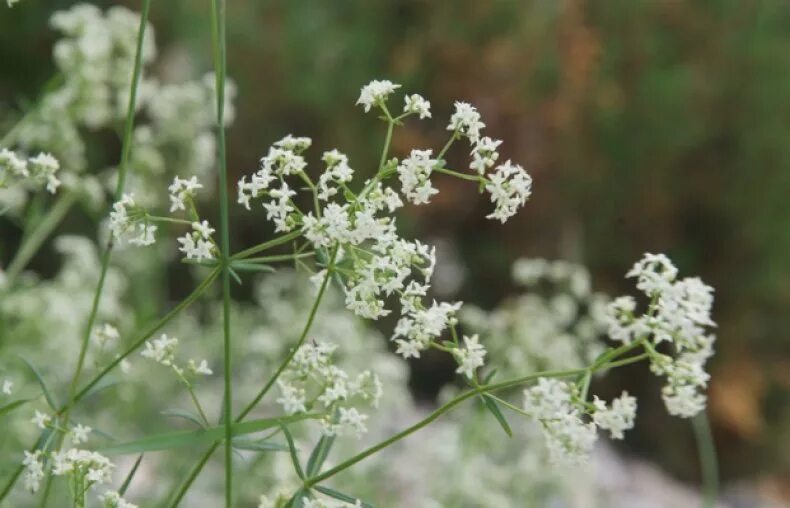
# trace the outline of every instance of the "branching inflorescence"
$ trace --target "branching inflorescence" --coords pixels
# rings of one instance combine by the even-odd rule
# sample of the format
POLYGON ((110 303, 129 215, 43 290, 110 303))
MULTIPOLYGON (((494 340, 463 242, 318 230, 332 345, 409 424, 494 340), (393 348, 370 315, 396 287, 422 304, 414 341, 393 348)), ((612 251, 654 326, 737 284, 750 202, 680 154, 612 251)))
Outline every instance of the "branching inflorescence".
MULTIPOLYGON (((470 103, 456 102, 446 127, 449 137, 440 150, 422 147, 397 157, 389 152, 395 131, 409 118, 432 119, 431 104, 419 94, 405 94, 400 112, 392 113, 392 98, 402 86, 385 79, 363 86, 356 104, 379 115, 387 127, 380 159, 371 176, 336 148, 322 152, 320 170, 309 169, 306 156, 313 140, 289 135, 271 144, 256 171, 237 182, 237 204, 270 220, 277 237, 230 255, 226 203, 222 200, 219 242, 214 228, 202 214, 198 194, 214 188, 204 177, 213 166, 205 157, 219 150, 220 190, 224 187, 224 128, 232 114, 223 115, 224 99, 235 92, 224 76, 224 6, 220 3, 215 11, 218 78, 179 86, 132 79, 132 100, 138 89, 150 123, 131 131, 136 106, 122 86, 155 56, 154 39, 138 40, 129 35, 141 20, 125 10, 113 9, 106 16, 91 5, 54 15, 52 24, 66 36, 54 52, 64 83, 42 100, 41 109, 23 121, 10 138, 22 151, 0 150, 0 185, 54 193, 60 184, 58 159, 44 151, 33 157, 22 155, 34 147, 51 147, 67 163, 69 176, 85 170, 81 142, 65 152, 62 145, 78 135, 78 127, 101 128, 124 118, 123 104, 129 103, 126 141, 136 146, 132 156, 127 147, 108 223, 111 234, 69 398, 58 404, 42 384, 49 409, 35 410, 31 422, 42 434, 21 461, 25 487, 34 493, 54 477, 66 477, 73 505, 83 507, 94 490, 106 507, 134 507, 124 499, 125 489, 97 491, 98 487, 112 482, 113 465, 101 449, 83 448, 97 439, 90 425, 72 422, 71 412, 117 365, 128 371, 127 359, 134 351, 171 371, 187 391, 198 415, 190 418, 205 431, 193 442, 210 443, 202 459, 171 499, 177 505, 221 441, 226 443, 226 505, 231 506, 232 448, 240 435, 270 429, 284 437, 300 485, 286 494, 275 488, 261 497, 260 506, 366 506, 360 500, 325 486, 327 480, 426 426, 465 401, 478 398, 508 434, 512 433, 503 407, 539 425, 552 463, 577 463, 587 459, 601 429, 617 440, 634 425, 638 401, 626 392, 608 403, 589 392, 595 374, 646 359, 654 373, 667 378, 662 393, 669 414, 691 418, 705 408, 706 361, 713 353, 712 289, 696 278, 677 279, 678 271, 665 255, 646 254, 628 273, 644 296, 643 303, 628 295, 611 300, 591 292, 589 273, 570 263, 526 259, 515 264, 514 276, 528 287, 546 279, 569 289, 551 300, 525 298, 489 314, 454 301, 437 301, 431 297, 431 283, 437 261, 436 248, 401 234, 396 214, 405 204, 426 205, 440 192, 433 175, 442 174, 473 183, 494 208, 486 217, 504 223, 524 206, 532 191, 532 177, 519 165, 499 157, 501 141, 484 135, 481 115, 470 103), (402 358, 418 358, 427 350, 443 351, 456 361, 459 378, 468 388, 417 423, 327 468, 322 467, 336 438, 363 435, 386 387, 373 369, 349 370, 336 363, 337 346, 312 332, 320 303, 331 284, 342 292, 346 309, 363 320, 378 320, 394 313, 397 319, 390 338, 402 358), (289 263, 308 273, 317 293, 295 341, 253 399, 234 417, 231 393, 229 277, 274 270, 277 263, 289 263), (79 390, 80 375, 89 345, 101 353, 120 342, 120 332, 112 325, 96 323, 112 246, 152 247, 162 232, 175 229, 181 233, 172 246, 182 253, 184 262, 208 268, 211 273, 185 301, 144 331, 79 390), (197 378, 213 376, 208 360, 181 362, 176 356, 177 338, 159 331, 218 279, 223 280, 225 387, 222 418, 214 425, 195 391, 197 378), (127 164, 141 183, 150 175, 160 181, 168 162, 166 145, 185 145, 188 164, 170 183, 167 195, 153 196, 145 182, 137 187, 144 195, 125 190, 122 178, 127 164), (302 420, 316 422, 321 436, 304 467, 289 428, 302 420), (268 408, 281 408, 280 415, 244 422, 275 386, 279 393, 268 408), (447 152, 462 141, 470 158, 467 169, 448 168, 447 152), (217 115, 199 106, 220 91, 217 115), (516 337, 517 354, 507 357, 514 344, 496 342, 506 335, 516 337), (521 405, 507 400, 514 388, 524 389, 521 405), (55 115, 66 126, 58 130, 41 119, 55 115), (294 250, 286 254, 258 255, 289 244, 294 250), (498 360, 510 378, 494 381, 498 360), (601 337, 605 332, 618 346, 607 348, 601 337), (216 122, 218 144, 210 129, 216 122)), ((126 453, 167 449, 176 438, 162 444, 154 438, 108 448, 126 453)), ((14 382, 3 379, 2 397, 14 394, 14 382)), ((15 281, 0 282, 0 291, 11 292, 15 281)), ((4 499, 18 476, 17 472, 1 494, 4 499)), ((2 406, 10 411, 28 401, 2 406)))

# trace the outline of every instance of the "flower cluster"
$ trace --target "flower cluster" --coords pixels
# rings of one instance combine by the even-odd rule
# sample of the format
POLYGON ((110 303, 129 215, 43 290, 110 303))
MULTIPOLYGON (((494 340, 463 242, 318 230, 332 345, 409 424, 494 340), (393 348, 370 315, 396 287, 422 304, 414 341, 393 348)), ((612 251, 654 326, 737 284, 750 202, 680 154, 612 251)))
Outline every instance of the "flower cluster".
POLYGON ((608 308, 607 319, 610 337, 627 344, 637 340, 644 340, 651 357, 651 369, 657 374, 666 376, 667 383, 662 390, 663 399, 670 414, 683 417, 692 417, 705 407, 706 397, 702 391, 706 387, 709 376, 704 367, 706 362, 713 354, 714 335, 708 333, 707 328, 716 326, 711 317, 714 290, 695 277, 677 280, 678 270, 665 255, 648 253, 628 272, 627 277, 637 279, 637 286, 650 300, 646 314, 636 315, 637 301, 628 295, 614 299, 608 308), (675 356, 660 353, 655 349, 663 343, 671 344, 675 356))
MULTIPOLYGON (((496 210, 489 216, 505 222, 525 202, 530 192, 531 179, 523 169, 509 161, 496 168, 488 177, 483 173, 497 161, 499 141, 479 137, 484 126, 477 111, 469 104, 458 102, 448 127, 453 133, 445 149, 435 158, 432 150, 412 150, 407 158, 386 160, 386 151, 378 173, 363 184, 361 191, 355 194, 350 187, 354 174, 346 155, 336 150, 325 152, 322 158, 326 166, 315 185, 310 177, 303 153, 311 144, 310 138, 296 138, 290 135, 275 143, 261 160, 259 171, 238 181, 238 202, 249 210, 253 199, 262 198, 267 219, 274 223, 276 231, 286 233, 299 229, 323 260, 314 278, 317 284, 325 278, 328 270, 337 273, 344 284, 347 307, 360 317, 377 319, 391 313, 387 300, 397 295, 401 305, 401 315, 392 338, 397 344, 397 351, 405 357, 417 357, 446 331, 454 322, 461 303, 426 302, 435 263, 435 250, 417 241, 410 241, 399 236, 394 213, 406 200, 416 204, 426 204, 438 191, 431 182, 432 172, 455 173, 445 169, 442 157, 455 138, 466 137, 474 144, 473 157, 477 175, 461 175, 478 181, 491 195, 496 210), (304 212, 299 207, 296 188, 287 182, 287 177, 298 177, 313 193, 313 210, 304 212), (399 193, 383 181, 397 173, 401 186, 399 193)), ((357 102, 367 111, 374 107, 380 107, 391 127, 408 115, 430 118, 430 103, 421 96, 413 94, 404 97, 404 113, 393 119, 385 102, 400 86, 389 81, 374 81, 363 87, 357 102)), ((475 342, 454 353, 464 373, 471 372, 482 364, 484 349, 475 342)))
POLYGON ((633 427, 636 413, 636 400, 625 392, 607 408, 606 403, 596 397, 593 406, 589 407, 581 398, 575 385, 550 378, 540 378, 537 384, 524 391, 524 412, 540 423, 551 461, 557 463, 577 463, 586 460, 597 438, 596 427, 610 431, 612 438, 622 439, 623 431, 633 427), (591 415, 591 421, 586 421, 583 415, 591 415))
POLYGON ((116 491, 108 490, 99 497, 104 504, 105 508, 138 508, 137 505, 127 501, 116 491))
POLYGON ((321 421, 324 433, 328 435, 360 435, 367 431, 365 422, 369 417, 354 406, 363 403, 369 406, 376 407, 382 394, 382 386, 377 376, 369 370, 365 370, 352 379, 346 371, 337 367, 332 360, 332 355, 338 346, 328 343, 303 344, 296 352, 288 368, 278 380, 281 395, 277 400, 288 415, 309 411, 319 411, 325 414, 321 421))
POLYGON ((180 244, 179 250, 184 253, 187 259, 193 259, 197 261, 213 259, 216 251, 218 250, 211 236, 215 231, 205 219, 201 222, 193 222, 192 227, 193 231, 187 233, 177 239, 180 244))
POLYGON ((212 370, 209 368, 206 360, 201 360, 199 363, 194 360, 190 359, 187 364, 186 368, 179 366, 176 361, 175 355, 179 340, 174 337, 170 337, 166 334, 162 334, 159 339, 155 339, 151 341, 146 341, 145 348, 140 354, 144 357, 152 360, 157 363, 170 368, 176 373, 181 380, 189 386, 191 385, 185 376, 185 372, 194 376, 199 375, 203 375, 208 376, 213 374, 212 370))
POLYGON ((121 199, 113 204, 109 219, 109 227, 112 234, 116 241, 120 244, 127 242, 132 245, 143 246, 152 245, 155 241, 155 234, 158 228, 149 220, 146 212, 136 204, 133 193, 123 194, 121 199))
MULTIPOLYGON (((114 466, 108 458, 96 452, 75 448, 70 449, 51 453, 51 473, 56 476, 67 476, 71 478, 71 483, 75 488, 74 496, 81 496, 89 489, 95 486, 111 482, 111 476, 114 466)), ((33 452, 25 451, 22 464, 25 471, 25 485, 28 490, 35 492, 40 488, 41 481, 46 473, 45 451, 37 450, 33 452)))
POLYGON ((11 183, 24 183, 36 188, 44 186, 48 192, 54 194, 61 183, 56 174, 60 168, 59 161, 49 153, 42 152, 34 157, 25 158, 3 147, 0 151, 0 188, 6 187, 11 183))

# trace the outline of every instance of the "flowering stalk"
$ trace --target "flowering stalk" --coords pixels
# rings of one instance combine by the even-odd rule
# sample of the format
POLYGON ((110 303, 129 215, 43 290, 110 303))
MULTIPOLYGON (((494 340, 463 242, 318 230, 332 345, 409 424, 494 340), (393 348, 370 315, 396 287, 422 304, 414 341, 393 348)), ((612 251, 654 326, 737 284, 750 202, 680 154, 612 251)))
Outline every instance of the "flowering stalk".
MULTIPOLYGON (((127 170, 131 153, 132 139, 138 87, 142 68, 142 51, 145 32, 151 0, 143 0, 138 33, 134 65, 130 87, 130 91, 122 145, 121 158, 115 192, 115 198, 119 199, 123 194, 127 170)), ((76 368, 69 389, 69 402, 63 414, 64 427, 68 427, 70 412, 74 404, 77 386, 84 364, 91 333, 94 327, 113 247, 113 238, 111 235, 102 258, 100 274, 91 309, 84 332, 76 368)), ((42 498, 42 506, 46 505, 51 486, 52 476, 49 474, 42 498)), ((61 446, 65 436, 62 432, 58 439, 57 449, 61 446)))

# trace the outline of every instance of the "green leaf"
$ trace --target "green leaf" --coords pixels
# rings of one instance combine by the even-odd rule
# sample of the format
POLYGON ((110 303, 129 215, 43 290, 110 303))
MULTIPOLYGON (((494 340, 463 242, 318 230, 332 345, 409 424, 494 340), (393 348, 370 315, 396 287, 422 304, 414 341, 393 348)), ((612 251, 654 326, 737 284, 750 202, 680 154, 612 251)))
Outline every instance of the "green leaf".
POLYGON ((231 265, 232 268, 239 271, 254 272, 263 272, 272 273, 276 271, 276 269, 270 265, 260 263, 256 263, 240 261, 234 261, 231 265))
POLYGON ((289 451, 289 448, 281 443, 271 442, 267 440, 259 441, 244 439, 233 439, 233 447, 237 449, 244 450, 267 452, 272 452, 289 451))
POLYGON ((182 409, 176 408, 168 409, 160 412, 161 415, 171 417, 184 419, 196 424, 201 428, 206 428, 205 423, 196 415, 188 411, 182 409))
MULTIPOLYGON (((133 454, 151 451, 158 451, 187 446, 192 446, 220 441, 224 438, 225 429, 222 425, 194 431, 184 431, 165 433, 130 442, 112 445, 96 450, 105 455, 116 455, 133 454)), ((260 419, 233 424, 233 435, 243 435, 257 432, 288 423, 319 417, 322 415, 306 413, 284 417, 260 419)))
POLYGON ((321 467, 327 458, 334 442, 336 436, 334 435, 329 436, 323 435, 311 453, 307 464, 306 471, 308 478, 312 478, 314 476, 320 471, 321 467))
POLYGON ((19 357, 27 366, 31 371, 36 378, 38 382, 42 388, 44 395, 49 405, 54 411, 58 411, 59 405, 56 401, 48 387, 43 377, 36 367, 31 364, 28 360, 21 356, 19 357))
POLYGON ((304 504, 304 500, 310 498, 310 491, 305 489, 299 489, 289 501, 286 506, 288 508, 303 508, 304 504))
POLYGON ((234 271, 234 269, 229 266, 228 271, 231 276, 237 283, 237 284, 242 285, 242 280, 238 274, 234 271))
POLYGON ((11 402, 0 407, 0 417, 11 412, 17 408, 34 399, 32 397, 27 399, 21 399, 11 402))
POLYGON ((122 497, 127 490, 132 480, 135 475, 142 460, 144 455, 140 454, 134 464, 132 468, 126 477, 120 488, 118 492, 122 497))
POLYGON ((281 428, 286 438, 292 461, 296 473, 300 479, 305 480, 305 475, 300 464, 293 438, 286 425, 280 425, 281 428))
MULTIPOLYGON (((320 492, 335 499, 343 501, 353 505, 358 501, 358 498, 345 494, 331 488, 323 486, 315 486, 314 489, 320 492)), ((360 501, 363 507, 368 508, 375 508, 370 504, 360 501)))
POLYGON ((495 400, 486 394, 482 395, 486 408, 492 413, 508 436, 508 437, 512 437, 512 431, 506 419, 499 409, 497 404, 495 400))

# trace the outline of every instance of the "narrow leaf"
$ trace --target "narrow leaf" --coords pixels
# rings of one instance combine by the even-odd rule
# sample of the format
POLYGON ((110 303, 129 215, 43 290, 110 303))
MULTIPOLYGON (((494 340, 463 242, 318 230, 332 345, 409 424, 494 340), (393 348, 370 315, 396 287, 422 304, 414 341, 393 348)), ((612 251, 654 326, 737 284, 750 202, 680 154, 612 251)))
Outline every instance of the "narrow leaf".
POLYGON ((269 452, 278 451, 289 451, 289 448, 285 445, 279 443, 267 441, 257 441, 242 439, 233 439, 233 447, 242 450, 269 452))
POLYGON ((281 428, 286 438, 291 457, 294 467, 296 473, 300 479, 305 480, 305 475, 300 464, 293 438, 286 425, 281 425, 281 428))
POLYGON ((31 371, 36 378, 38 382, 42 388, 44 395, 49 405, 54 411, 58 411, 59 405, 56 401, 48 387, 43 377, 36 367, 26 359, 20 355, 20 358, 27 366, 31 371))
POLYGON ((508 436, 508 437, 512 437, 512 431, 506 419, 498 407, 496 401, 487 395, 483 394, 483 399, 486 406, 488 410, 492 413, 508 436))
MULTIPOLYGON (((106 455, 116 455, 133 454, 151 451, 158 451, 187 446, 192 446, 220 441, 225 437, 225 427, 221 425, 195 431, 182 431, 165 433, 130 442, 107 446, 96 451, 106 455)), ((254 420, 233 424, 233 435, 243 435, 261 431, 289 423, 319 417, 320 415, 307 413, 283 417, 254 420)))
POLYGON ((92 396, 112 387, 122 384, 122 381, 109 379, 110 378, 104 378, 93 386, 85 394, 84 398, 92 396))
POLYGON ((196 424, 201 428, 206 428, 205 424, 201 421, 199 417, 188 411, 182 409, 176 408, 168 409, 160 412, 161 415, 171 417, 184 419, 196 424))
MULTIPOLYGON (((330 488, 323 486, 315 486, 314 489, 320 492, 335 499, 337 499, 353 505, 358 501, 358 498, 349 495, 330 488)), ((366 503, 359 500, 362 506, 366 508, 375 508, 370 504, 366 503)))
POLYGON ((274 267, 266 264, 240 261, 236 261, 231 264, 232 268, 239 271, 254 272, 264 272, 271 273, 276 271, 274 267))
POLYGON ((329 436, 323 435, 311 453, 307 465, 307 469, 306 473, 309 479, 317 474, 328 456, 335 439, 335 435, 329 436))
POLYGON ((27 399, 21 399, 11 402, 0 407, 0 416, 4 415, 11 412, 17 408, 34 399, 29 398, 27 399))
POLYGON ((493 369, 484 379, 482 384, 485 385, 489 384, 490 382, 496 374, 497 373, 496 369, 493 369))
POLYGON ((140 454, 136 460, 132 468, 126 477, 119 490, 118 489, 118 493, 122 496, 125 494, 131 482, 137 471, 142 460, 144 455, 140 454))

